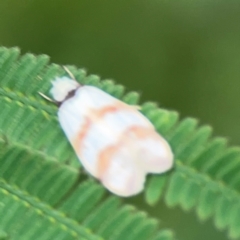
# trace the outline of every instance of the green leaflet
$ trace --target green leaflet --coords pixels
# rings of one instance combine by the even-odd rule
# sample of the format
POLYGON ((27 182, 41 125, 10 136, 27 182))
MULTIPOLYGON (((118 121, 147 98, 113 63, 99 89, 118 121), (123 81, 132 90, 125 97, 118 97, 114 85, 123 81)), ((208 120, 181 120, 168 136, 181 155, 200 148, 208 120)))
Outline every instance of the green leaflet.
MULTIPOLYGON (((2 230, 2 237, 6 237, 6 231, 11 239, 37 239, 41 240, 46 239, 64 239, 68 240, 73 239, 121 239, 120 236, 127 236, 131 239, 152 239, 164 230, 159 230, 158 221, 150 218, 144 213, 137 210, 132 206, 122 205, 119 198, 106 196, 105 189, 95 181, 82 178, 78 171, 74 168, 61 163, 34 149, 14 143, 6 142, 5 139, 0 139, 1 158, 0 159, 1 168, 0 177, 0 225, 2 230), (129 228, 131 225, 132 234, 129 235, 129 228)), ((175 239, 173 235, 170 239, 175 239)))
MULTIPOLYGON (((24 214, 26 196, 41 202, 41 207, 47 208, 42 217, 48 219, 49 213, 63 214, 70 221, 74 221, 76 229, 71 228, 69 237, 60 231, 61 227, 57 224, 44 234, 40 236, 41 228, 30 230, 20 225, 16 231, 22 232, 25 240, 37 236, 41 239, 46 239, 50 236, 58 233, 63 239, 70 239, 72 232, 76 233, 75 237, 81 236, 77 229, 86 229, 86 239, 102 237, 106 239, 174 239, 172 231, 165 229, 158 231, 157 221, 152 219, 128 205, 121 205, 119 198, 106 196, 104 189, 84 174, 76 157, 58 124, 56 116, 57 108, 40 97, 38 91, 48 95, 52 79, 57 76, 67 75, 62 67, 54 64, 48 64, 48 56, 36 56, 26 54, 20 57, 18 49, 0 48, 0 171, 2 198, 0 198, 0 211, 7 213, 8 209, 12 209, 9 216, 9 221, 4 222, 4 227, 0 227, 3 232, 14 238, 8 230, 11 224, 12 213, 24 214)), ((186 211, 193 209, 202 221, 212 216, 216 225, 220 229, 228 228, 229 236, 236 239, 240 237, 240 197, 239 193, 240 183, 240 148, 227 148, 226 140, 222 138, 211 138, 211 128, 207 126, 199 127, 195 119, 189 118, 179 121, 177 112, 160 109, 153 103, 144 103, 141 107, 141 111, 152 121, 156 128, 170 143, 174 152, 176 161, 175 168, 166 174, 150 176, 146 185, 145 194, 146 203, 157 206, 159 200, 162 196, 169 207, 180 205, 186 211)), ((116 84, 110 80, 100 81, 99 77, 95 75, 87 76, 86 71, 69 66, 78 81, 83 84, 94 85, 130 104, 138 105, 139 94, 133 92, 124 94, 124 87, 116 84)), ((36 221, 36 227, 45 220, 41 220, 37 212, 38 206, 32 201, 28 209, 31 209, 26 221, 36 221)), ((54 218, 56 223, 60 222, 54 218)))
POLYGON ((82 227, 72 220, 68 218, 59 212, 53 210, 47 205, 41 202, 37 199, 33 198, 13 187, 7 184, 2 180, 0 180, 0 195, 1 203, 3 206, 0 210, 0 215, 5 217, 0 217, 0 223, 1 227, 7 231, 11 237, 11 239, 44 239, 50 236, 54 239, 75 239, 78 237, 85 239, 89 239, 96 240, 101 238, 93 235, 89 230, 82 227))
POLYGON ((7 239, 8 235, 7 233, 1 230, 0 231, 0 240, 4 240, 7 239))
MULTIPOLYGON (((47 93, 53 76, 65 74, 62 68, 56 65, 47 66, 48 58, 45 56, 35 57, 29 53, 20 58, 18 49, 10 49, 0 48, 0 54, 0 104, 1 108, 0 127, 0 238, 4 239, 15 239, 19 240, 34 239, 120 239, 124 238, 133 239, 154 239, 166 230, 158 228, 158 221, 150 218, 144 213, 131 206, 122 204, 119 198, 106 195, 105 189, 93 180, 89 180, 80 168, 80 164, 70 146, 58 124, 56 116, 57 108, 40 97, 38 91, 47 93)), ((82 79, 82 83, 87 82, 98 86, 118 97, 123 96, 123 87, 114 84, 110 79, 102 84, 97 76, 87 77, 83 70, 78 71, 70 66, 76 77, 82 79)), ((134 104, 138 96, 135 92, 125 96, 126 101, 134 104)), ((171 230, 171 239, 175 239, 171 230)), ((164 235, 159 239, 165 239, 164 235)))

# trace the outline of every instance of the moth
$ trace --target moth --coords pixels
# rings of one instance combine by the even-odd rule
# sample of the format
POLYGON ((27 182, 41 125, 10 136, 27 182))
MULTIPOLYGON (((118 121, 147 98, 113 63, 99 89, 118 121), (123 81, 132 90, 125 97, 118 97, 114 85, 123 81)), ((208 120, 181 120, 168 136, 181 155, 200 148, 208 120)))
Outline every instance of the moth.
POLYGON ((86 171, 101 182, 110 192, 123 197, 127 197, 135 195, 139 193, 143 190, 146 176, 149 173, 159 174, 167 171, 173 167, 173 153, 168 143, 155 129, 153 125, 143 114, 139 112, 137 107, 129 105, 117 99, 96 87, 85 85, 81 85, 72 77, 62 77, 57 77, 52 83, 52 88, 50 92, 53 98, 59 104, 58 114, 58 118, 60 125, 71 144, 78 158, 86 171))

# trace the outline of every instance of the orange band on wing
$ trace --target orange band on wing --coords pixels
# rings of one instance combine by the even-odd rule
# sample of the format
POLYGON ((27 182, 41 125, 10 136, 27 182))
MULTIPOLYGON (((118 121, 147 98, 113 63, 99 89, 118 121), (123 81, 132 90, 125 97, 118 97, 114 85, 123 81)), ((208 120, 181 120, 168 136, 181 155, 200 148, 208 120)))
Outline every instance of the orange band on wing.
POLYGON ((80 155, 82 146, 82 143, 88 132, 92 124, 93 123, 89 120, 91 119, 86 118, 84 123, 81 127, 80 131, 77 133, 75 138, 71 141, 74 149, 76 153, 80 155))
POLYGON ((120 147, 117 145, 112 145, 107 147, 99 153, 98 160, 98 165, 97 170, 99 180, 104 174, 108 167, 109 167, 110 161, 112 159, 113 155, 117 150, 120 147))
POLYGON ((86 116, 84 124, 80 127, 80 129, 77 133, 75 137, 72 141, 72 144, 77 154, 81 153, 81 151, 83 144, 84 139, 86 136, 92 124, 95 124, 97 121, 102 119, 106 114, 113 113, 120 110, 121 109, 127 109, 127 108, 124 104, 120 103, 116 103, 118 104, 105 106, 99 109, 91 109, 87 115, 90 116, 87 118, 86 116))
POLYGON ((128 147, 129 141, 137 141, 137 140, 149 137, 158 137, 158 135, 151 129, 143 127, 137 126, 131 126, 122 133, 116 144, 107 147, 100 152, 98 156, 98 165, 97 169, 99 178, 104 175, 105 171, 108 169, 114 154, 115 153, 122 147, 128 147))
POLYGON ((150 128, 143 127, 139 126, 132 126, 130 127, 124 132, 124 136, 129 137, 131 135, 136 137, 140 139, 145 138, 150 136, 153 137, 153 136, 157 137, 158 135, 155 131, 154 129, 150 128))
POLYGON ((93 113, 97 118, 101 118, 105 116, 107 114, 115 112, 119 110, 119 107, 114 105, 111 105, 103 107, 102 108, 98 110, 94 110, 93 113))
POLYGON ((116 103, 112 105, 108 105, 103 107, 99 109, 92 109, 91 112, 91 117, 96 118, 94 119, 99 120, 101 119, 107 114, 116 112, 120 110, 128 110, 132 111, 133 109, 132 107, 122 103, 116 102, 116 103))

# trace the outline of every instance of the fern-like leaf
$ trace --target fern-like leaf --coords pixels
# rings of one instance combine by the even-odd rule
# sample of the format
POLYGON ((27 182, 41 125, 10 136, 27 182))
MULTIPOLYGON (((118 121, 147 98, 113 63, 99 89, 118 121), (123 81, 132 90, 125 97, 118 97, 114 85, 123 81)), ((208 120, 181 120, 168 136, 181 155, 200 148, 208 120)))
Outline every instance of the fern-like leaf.
MULTIPOLYGON (((0 225, 0 237, 16 239, 17 234, 22 234, 22 239, 47 239, 55 239, 50 236, 66 239, 83 237, 87 239, 93 239, 101 237, 105 239, 174 239, 173 231, 166 229, 159 230, 158 221, 150 218, 144 213, 131 206, 122 203, 118 197, 110 197, 101 186, 84 174, 76 157, 58 124, 56 116, 57 108, 52 104, 47 102, 38 95, 38 91, 48 94, 51 80, 57 76, 62 76, 66 74, 60 65, 48 64, 48 56, 34 56, 30 54, 19 56, 19 49, 12 49, 0 48, 0 105, 1 109, 0 126, 0 175, 1 181, 0 216, 7 215, 6 221, 1 218, 0 225), (30 228, 23 224, 17 224, 17 218, 21 217, 34 226, 30 228), (46 231, 41 232, 44 226, 46 231), (15 230, 12 234, 13 225, 15 230)), ((196 212, 199 219, 204 220, 212 216, 216 225, 219 229, 228 229, 230 238, 240 238, 240 174, 240 149, 235 147, 229 148, 224 138, 211 138, 212 129, 207 126, 199 127, 197 120, 190 118, 180 120, 176 112, 158 108, 155 104, 147 102, 141 106, 142 113, 150 119, 159 133, 163 135, 169 142, 175 154, 175 166, 173 170, 163 175, 154 175, 149 177, 144 191, 146 202, 157 207, 159 199, 163 197, 167 206, 172 207, 179 205, 186 211, 192 210, 196 212)), ((69 66, 78 81, 82 84, 94 85, 129 104, 138 105, 139 95, 134 92, 124 94, 124 87, 116 84, 110 80, 101 81, 97 75, 87 75, 85 71, 69 66)))
MULTIPOLYGON (((139 239, 155 239, 157 235, 161 239, 165 239, 167 231, 170 239, 175 239, 173 232, 159 227, 158 220, 148 217, 146 213, 138 210, 133 206, 122 203, 120 198, 113 197, 106 193, 105 189, 94 180, 89 178, 82 170, 76 157, 58 124, 56 116, 57 107, 47 103, 39 96, 38 92, 48 92, 51 80, 56 76, 66 74, 61 67, 53 64, 48 66, 48 56, 36 57, 30 54, 19 57, 19 49, 12 49, 0 48, 0 105, 1 109, 0 126, 0 239, 16 239, 20 240, 35 239, 41 240, 52 239, 139 239)), ((95 75, 87 76, 84 70, 79 71, 69 66, 78 79, 82 79, 82 83, 86 82, 98 86, 117 97, 123 96, 124 87, 116 85, 110 80, 103 82, 95 75)), ((139 95, 135 93, 130 93, 124 97, 127 102, 135 104, 139 95)))

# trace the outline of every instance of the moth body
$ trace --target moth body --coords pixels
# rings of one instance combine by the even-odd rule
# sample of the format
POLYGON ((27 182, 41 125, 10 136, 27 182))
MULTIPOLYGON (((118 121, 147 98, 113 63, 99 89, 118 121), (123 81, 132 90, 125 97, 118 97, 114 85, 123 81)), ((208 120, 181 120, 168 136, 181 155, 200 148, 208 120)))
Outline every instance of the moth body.
POLYGON ((71 144, 84 168, 93 176, 99 180, 107 189, 117 195, 127 197, 137 194, 143 190, 146 175, 149 173, 162 173, 170 169, 173 164, 173 155, 170 147, 166 140, 155 131, 154 127, 148 119, 144 116, 133 106, 128 105, 97 88, 92 86, 80 86, 75 80, 65 77, 55 79, 51 92, 55 100, 61 102, 58 113, 58 118, 61 126, 64 132, 71 144), (69 97, 71 91, 75 92, 69 97))

